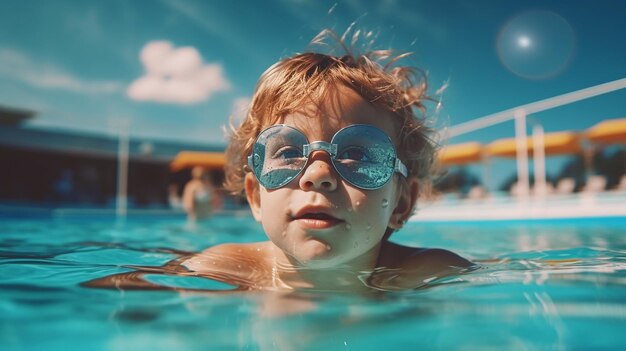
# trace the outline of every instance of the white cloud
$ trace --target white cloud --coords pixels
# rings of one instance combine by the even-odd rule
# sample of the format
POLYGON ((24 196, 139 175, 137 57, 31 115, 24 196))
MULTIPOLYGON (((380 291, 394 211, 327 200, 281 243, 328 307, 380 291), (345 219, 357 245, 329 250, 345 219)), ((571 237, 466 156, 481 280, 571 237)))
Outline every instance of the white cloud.
POLYGON ((193 47, 174 48, 170 42, 164 41, 153 41, 146 44, 139 55, 145 69, 145 75, 132 82, 127 90, 127 95, 134 100, 184 104, 192 104, 208 100, 215 92, 226 91, 230 88, 230 83, 224 76, 222 66, 218 64, 203 64, 202 58, 197 50, 193 47))
POLYGON ((121 90, 123 86, 121 83, 113 81, 90 81, 75 76, 54 65, 43 62, 37 62, 21 52, 16 50, 0 48, 0 75, 15 79, 33 87, 45 89, 55 89, 68 91, 76 93, 91 94, 114 93, 121 90))

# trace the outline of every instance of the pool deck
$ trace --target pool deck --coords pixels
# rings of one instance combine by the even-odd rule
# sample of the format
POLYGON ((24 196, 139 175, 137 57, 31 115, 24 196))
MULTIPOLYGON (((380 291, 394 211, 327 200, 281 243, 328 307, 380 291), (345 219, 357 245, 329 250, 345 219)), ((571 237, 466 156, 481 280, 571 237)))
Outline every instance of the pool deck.
MULTIPOLYGON (((582 193, 566 195, 552 195, 541 198, 531 198, 524 199, 507 196, 495 196, 478 199, 464 199, 448 198, 433 202, 422 200, 418 201, 418 212, 408 220, 412 222, 439 222, 443 223, 462 222, 531 221, 562 219, 586 219, 613 218, 626 224, 626 191, 608 191, 600 193, 582 193)), ((115 209, 95 208, 51 208, 0 203, 0 218, 40 218, 73 219, 106 219, 119 218, 115 209)), ((129 209, 124 217, 153 219, 178 219, 185 218, 185 214, 182 210, 162 209, 129 209)), ((216 212, 220 215, 239 217, 251 216, 248 207, 243 206, 240 208, 216 212)))
POLYGON ((540 198, 489 197, 482 199, 450 199, 429 203, 424 202, 422 206, 418 206, 417 214, 410 218, 409 221, 429 222, 474 221, 544 220, 549 219, 588 218, 602 218, 613 217, 623 218, 626 222, 626 192, 620 190, 619 192, 585 193, 566 195, 552 195, 540 198))

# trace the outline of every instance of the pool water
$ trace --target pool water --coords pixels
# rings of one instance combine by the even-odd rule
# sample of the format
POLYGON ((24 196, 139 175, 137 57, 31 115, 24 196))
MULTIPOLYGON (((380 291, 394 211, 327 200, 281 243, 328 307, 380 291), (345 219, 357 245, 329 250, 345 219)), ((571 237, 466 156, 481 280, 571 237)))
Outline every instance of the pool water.
POLYGON ((622 218, 580 221, 442 224, 411 222, 391 239, 409 245, 446 248, 478 262, 482 268, 470 273, 434 282, 429 289, 389 293, 375 297, 319 292, 281 293, 273 292, 230 292, 233 286, 203 278, 162 274, 158 269, 143 278, 157 285, 189 289, 189 291, 103 289, 84 286, 86 282, 114 274, 161 266, 185 252, 195 252, 220 242, 243 242, 264 240, 262 229, 249 217, 220 216, 194 228, 187 225, 183 218, 110 220, 82 218, 44 218, 0 219, 0 339, 3 350, 375 350, 383 349, 474 350, 614 350, 626 345, 626 220, 622 218))

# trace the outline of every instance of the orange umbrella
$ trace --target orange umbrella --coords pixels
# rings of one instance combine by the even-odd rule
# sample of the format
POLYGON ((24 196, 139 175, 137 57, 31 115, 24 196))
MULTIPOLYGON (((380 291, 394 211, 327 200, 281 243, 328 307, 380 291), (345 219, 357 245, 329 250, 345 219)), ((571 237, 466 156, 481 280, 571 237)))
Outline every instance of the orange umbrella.
POLYGON ((595 143, 604 144, 626 143, 626 118, 619 119, 606 120, 599 123, 590 128, 586 131, 585 136, 588 140, 595 143))
MULTIPOLYGON (((544 135, 544 149, 546 155, 573 154, 581 151, 580 139, 578 134, 574 132, 557 132, 553 133, 548 133, 544 135)), ((499 139, 489 144, 485 147, 485 151, 488 156, 507 157, 516 157, 517 147, 515 138, 510 138, 506 139, 499 139)), ((527 137, 527 151, 532 158, 533 152, 533 142, 532 137, 527 137)))
POLYGON ((438 159, 441 165, 445 166, 456 165, 461 165, 480 161, 482 157, 482 147, 480 143, 476 142, 470 142, 466 143, 451 145, 445 147, 438 152, 438 159))
POLYGON ((223 169, 226 163, 226 158, 224 153, 220 152, 208 152, 186 151, 181 151, 171 163, 170 166, 171 171, 176 171, 197 166, 201 166, 210 169, 223 169))

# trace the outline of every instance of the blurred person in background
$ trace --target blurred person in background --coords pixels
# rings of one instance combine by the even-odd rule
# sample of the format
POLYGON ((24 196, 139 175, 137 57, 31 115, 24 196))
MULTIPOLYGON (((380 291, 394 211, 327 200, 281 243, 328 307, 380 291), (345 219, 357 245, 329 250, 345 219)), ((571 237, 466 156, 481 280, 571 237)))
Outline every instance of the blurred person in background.
POLYGON ((194 221, 208 218, 212 215, 216 202, 216 195, 215 188, 211 181, 209 172, 202 167, 197 166, 193 168, 191 173, 192 178, 185 186, 183 191, 182 204, 187 213, 189 221, 194 221))

